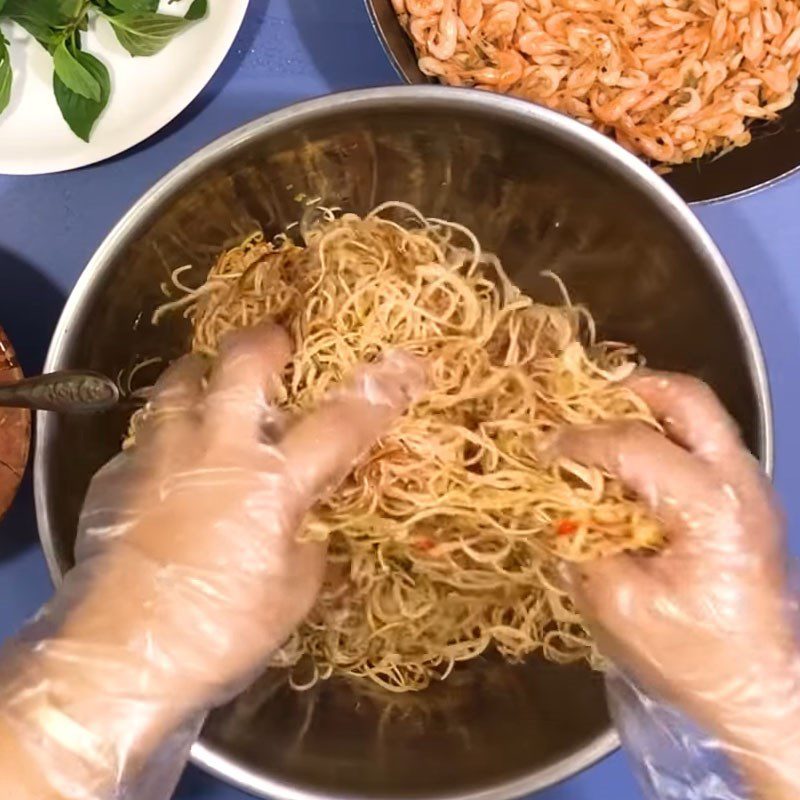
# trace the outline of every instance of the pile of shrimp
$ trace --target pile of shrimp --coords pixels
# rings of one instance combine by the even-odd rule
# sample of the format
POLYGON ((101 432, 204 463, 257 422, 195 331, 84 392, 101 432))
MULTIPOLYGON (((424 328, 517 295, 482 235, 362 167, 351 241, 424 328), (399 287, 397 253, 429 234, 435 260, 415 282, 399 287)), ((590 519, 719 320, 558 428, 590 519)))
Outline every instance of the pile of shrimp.
POLYGON ((420 70, 449 84, 474 87, 519 96, 570 115, 609 134, 629 150, 654 162, 677 164, 749 144, 753 121, 772 120, 793 101, 800 74, 800 3, 796 0, 392 0, 395 9, 417 48, 420 70))

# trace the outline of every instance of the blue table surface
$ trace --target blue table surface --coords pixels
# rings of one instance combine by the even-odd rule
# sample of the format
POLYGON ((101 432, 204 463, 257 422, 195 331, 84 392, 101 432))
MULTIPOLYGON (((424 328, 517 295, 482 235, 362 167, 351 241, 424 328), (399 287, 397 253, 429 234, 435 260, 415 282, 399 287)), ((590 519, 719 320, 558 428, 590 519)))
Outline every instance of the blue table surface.
MULTIPOLYGON (((361 0, 252 0, 246 21, 224 65, 198 99, 162 132, 131 151, 106 163, 67 174, 39 177, 0 177, 0 318, 30 374, 41 368, 49 339, 65 299, 93 252, 120 217, 158 178, 202 146, 244 122, 301 99, 350 88, 396 83, 397 79, 372 33, 361 0)), ((800 552, 800 493, 791 486, 800 469, 800 381, 796 372, 800 361, 800 323, 793 309, 800 308, 800 226, 796 222, 800 201, 800 174, 764 191, 732 201, 694 208, 730 262, 753 315, 766 355, 773 394, 777 439, 776 482, 788 512, 794 553, 800 552)), ((0 638, 9 635, 49 597, 51 586, 37 540, 30 477, 0 530, 0 638)), ((578 776, 537 796, 543 800, 633 800, 640 797, 622 754, 618 753, 578 776)), ((242 800, 248 796, 189 767, 176 796, 182 800, 242 800)))

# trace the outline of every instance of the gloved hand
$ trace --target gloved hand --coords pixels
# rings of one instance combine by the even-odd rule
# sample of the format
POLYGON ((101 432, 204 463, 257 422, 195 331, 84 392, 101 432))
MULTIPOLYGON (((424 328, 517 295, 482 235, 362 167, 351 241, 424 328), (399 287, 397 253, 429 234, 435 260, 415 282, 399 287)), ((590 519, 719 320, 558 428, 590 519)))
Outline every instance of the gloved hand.
POLYGON ((648 403, 663 426, 665 435, 637 424, 620 423, 562 430, 551 446, 551 454, 603 469, 619 478, 646 503, 667 529, 668 547, 658 555, 623 555, 571 567, 572 593, 606 656, 648 693, 683 710, 720 741, 765 798, 800 797, 800 665, 794 601, 788 588, 783 523, 768 481, 740 441, 735 426, 707 385, 688 377, 645 372, 631 379, 628 385, 648 403))
POLYGON ((68 574, 54 602, 11 649, 0 666, 0 714, 34 758, 41 772, 59 783, 57 797, 167 797, 200 719, 197 714, 243 690, 311 608, 323 576, 325 544, 298 541, 298 526, 311 505, 343 479, 360 457, 424 388, 424 371, 417 360, 398 351, 363 369, 312 413, 300 420, 288 420, 271 404, 290 351, 288 338, 278 327, 264 326, 229 336, 205 386, 206 362, 192 355, 176 363, 160 378, 134 447, 113 460, 93 480, 81 518, 75 570, 68 574), (128 791, 142 762, 158 748, 169 779, 146 780, 147 790, 128 791), (177 731, 171 750, 161 741, 177 731))

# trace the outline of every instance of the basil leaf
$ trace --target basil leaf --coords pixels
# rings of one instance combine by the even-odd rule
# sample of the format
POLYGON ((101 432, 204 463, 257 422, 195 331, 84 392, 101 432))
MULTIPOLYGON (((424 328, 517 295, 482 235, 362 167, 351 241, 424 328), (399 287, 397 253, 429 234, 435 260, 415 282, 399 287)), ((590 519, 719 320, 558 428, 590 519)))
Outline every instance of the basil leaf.
POLYGON ((21 27, 22 27, 30 34, 46 49, 52 53, 61 40, 61 33, 49 27, 40 25, 39 24, 29 20, 22 21, 16 20, 21 27))
POLYGON ((202 19, 208 14, 208 0, 194 0, 184 17, 187 20, 193 21, 202 19))
POLYGON ((3 13, 27 29, 26 22, 38 27, 57 28, 67 26, 77 14, 81 6, 80 0, 7 0, 4 9, 3 13))
POLYGON ((97 102, 101 100, 101 87, 99 82, 94 76, 78 59, 70 50, 66 42, 62 42, 56 49, 53 55, 55 73, 63 84, 71 91, 81 96, 97 102))
POLYGON ((84 4, 83 0, 56 0, 59 11, 71 21, 74 21, 84 8, 84 4))
POLYGON ((90 54, 82 51, 77 51, 74 56, 81 66, 94 77, 100 88, 100 97, 98 101, 83 96, 71 90, 60 78, 58 74, 54 74, 54 93, 63 117, 73 132, 88 143, 94 125, 108 103, 111 89, 110 76, 108 70, 102 62, 90 54))
POLYGON ((157 12, 159 5, 159 0, 109 0, 109 5, 123 12, 138 12, 153 13, 157 12))
POLYGON ((148 14, 128 12, 115 15, 105 15, 113 27, 118 40, 126 50, 134 56, 151 56, 161 51, 170 41, 177 34, 186 28, 191 23, 182 17, 159 14, 148 14))
POLYGON ((57 28, 68 24, 69 18, 62 13, 60 9, 59 0, 7 0, 3 10, 3 15, 8 17, 14 21, 46 47, 51 50, 60 40, 62 35, 57 28))
POLYGON ((0 12, 1 14, 6 3, 6 0, 0 0, 0 12))
POLYGON ((13 75, 7 43, 0 33, 0 113, 3 112, 10 102, 13 79, 13 75))

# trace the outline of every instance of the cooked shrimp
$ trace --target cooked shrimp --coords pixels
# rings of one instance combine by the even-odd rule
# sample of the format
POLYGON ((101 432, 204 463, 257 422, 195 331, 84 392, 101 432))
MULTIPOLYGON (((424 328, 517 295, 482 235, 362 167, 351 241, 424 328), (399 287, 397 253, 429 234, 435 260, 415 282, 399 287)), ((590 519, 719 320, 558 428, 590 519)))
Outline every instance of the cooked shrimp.
POLYGON ((493 56, 494 66, 484 68, 471 72, 471 77, 479 84, 489 87, 496 87, 498 91, 506 91, 521 78, 525 65, 524 59, 515 51, 500 51, 493 56))
POLYGON ((481 33, 487 40, 494 41, 509 39, 513 36, 521 10, 521 4, 516 0, 502 0, 485 12, 481 25, 481 33))
POLYGON ((482 0, 460 0, 459 5, 459 16, 465 25, 470 29, 474 28, 480 24, 483 16, 483 5, 482 0))
POLYGON ((429 51, 433 57, 441 61, 448 61, 455 53, 458 42, 458 20, 455 8, 455 0, 445 0, 445 6, 439 18, 437 29, 429 38, 427 42, 429 51))
POLYGON ((405 4, 407 11, 411 16, 418 17, 426 17, 442 13, 444 5, 444 0, 405 0, 405 4))
POLYGON ((427 45, 428 40, 433 36, 432 32, 437 25, 437 18, 433 17, 416 17, 411 19, 408 27, 411 38, 417 46, 427 45))

